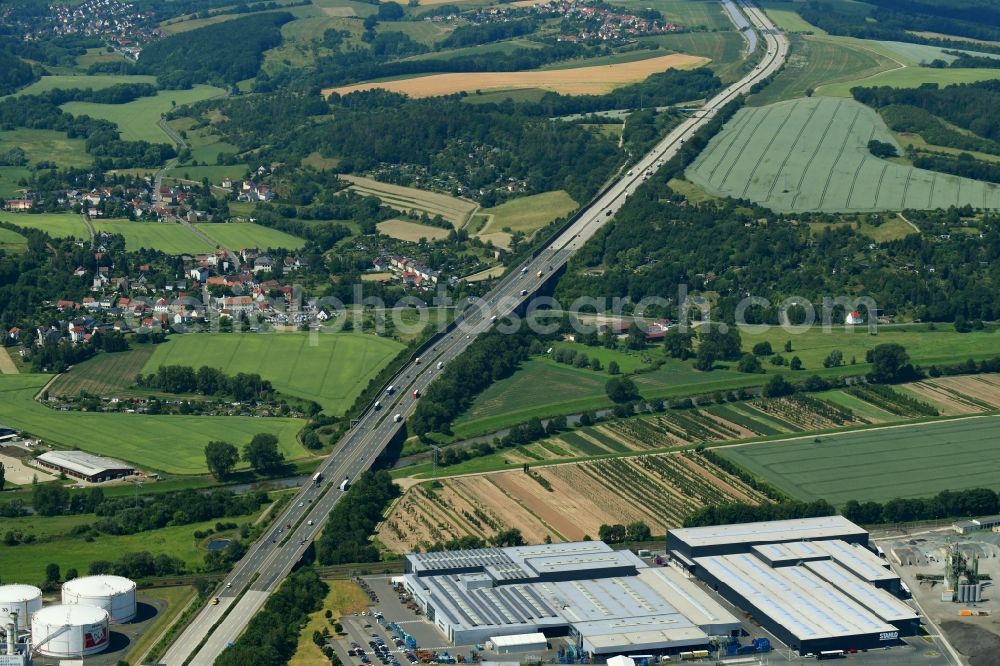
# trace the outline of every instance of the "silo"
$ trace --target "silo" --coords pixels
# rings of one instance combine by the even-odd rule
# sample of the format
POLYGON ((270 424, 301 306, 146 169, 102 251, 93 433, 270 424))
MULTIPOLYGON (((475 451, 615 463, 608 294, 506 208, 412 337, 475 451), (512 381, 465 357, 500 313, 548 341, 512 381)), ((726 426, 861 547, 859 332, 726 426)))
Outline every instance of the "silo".
POLYGON ((62 604, 75 604, 96 606, 109 612, 111 623, 123 623, 133 619, 136 614, 136 584, 128 578, 108 575, 99 575, 76 578, 62 585, 62 604))
POLYGON ((31 614, 42 607, 42 593, 40 589, 30 585, 18 584, 0 585, 0 619, 5 619, 8 615, 17 614, 17 629, 27 631, 30 625, 31 614))
POLYGON ((32 647, 43 655, 58 657, 87 656, 101 652, 109 645, 109 613, 101 608, 84 605, 53 605, 34 612, 31 621, 32 647))

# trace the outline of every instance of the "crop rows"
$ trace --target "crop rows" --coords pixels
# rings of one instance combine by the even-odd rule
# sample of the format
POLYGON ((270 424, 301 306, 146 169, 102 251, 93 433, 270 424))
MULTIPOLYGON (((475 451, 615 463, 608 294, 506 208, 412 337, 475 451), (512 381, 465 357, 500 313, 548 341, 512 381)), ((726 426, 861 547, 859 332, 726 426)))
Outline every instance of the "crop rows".
POLYGON ((872 404, 893 414, 905 417, 935 416, 939 413, 936 408, 927 403, 899 392, 887 386, 868 384, 857 384, 846 389, 847 393, 872 404))
POLYGON ((825 402, 806 396, 793 396, 775 399, 761 399, 755 400, 750 404, 758 410, 804 430, 817 430, 829 428, 855 422, 852 412, 845 408, 837 407, 825 402))
POLYGON ((735 491, 756 502, 764 502, 769 501, 768 497, 738 477, 709 460, 703 455, 690 451, 686 451, 681 454, 689 463, 702 469, 713 478, 721 479, 735 491))
POLYGON ((581 469, 597 482, 613 489, 616 493, 632 502, 650 509, 668 525, 678 525, 683 523, 683 519, 699 506, 693 499, 674 492, 622 459, 611 459, 581 465, 581 469))

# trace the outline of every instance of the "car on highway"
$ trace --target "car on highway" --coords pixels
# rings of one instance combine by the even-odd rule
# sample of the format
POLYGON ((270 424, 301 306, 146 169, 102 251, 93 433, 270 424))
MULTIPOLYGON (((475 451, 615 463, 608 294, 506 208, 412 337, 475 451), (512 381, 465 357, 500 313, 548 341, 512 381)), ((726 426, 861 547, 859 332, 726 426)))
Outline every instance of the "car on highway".
POLYGON ((220 602, 220 598, 218 597, 214 597, 211 603, 213 604, 211 605, 218 605, 220 602))
POLYGON ((307 523, 308 526, 312 526, 314 523, 314 521, 312 520, 308 520, 307 523))

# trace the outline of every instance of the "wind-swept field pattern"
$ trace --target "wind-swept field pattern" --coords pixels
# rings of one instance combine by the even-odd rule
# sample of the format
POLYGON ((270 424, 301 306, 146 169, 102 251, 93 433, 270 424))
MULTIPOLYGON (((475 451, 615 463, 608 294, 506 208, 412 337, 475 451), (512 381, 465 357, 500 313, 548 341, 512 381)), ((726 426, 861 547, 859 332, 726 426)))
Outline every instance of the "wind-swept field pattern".
POLYGON ((871 156, 866 146, 871 139, 898 145, 875 110, 849 99, 814 97, 788 101, 762 107, 741 109, 722 129, 687 171, 687 178, 714 195, 746 199, 782 212, 824 211, 829 212, 864 212, 888 210, 944 208, 969 204, 976 208, 1000 208, 1000 186, 988 183, 920 169, 871 156))

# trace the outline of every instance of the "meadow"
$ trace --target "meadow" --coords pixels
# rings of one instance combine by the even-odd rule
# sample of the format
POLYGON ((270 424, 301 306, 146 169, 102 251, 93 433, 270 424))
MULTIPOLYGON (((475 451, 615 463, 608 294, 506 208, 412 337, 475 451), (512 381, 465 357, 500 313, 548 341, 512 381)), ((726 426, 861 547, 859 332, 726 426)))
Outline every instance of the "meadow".
POLYGON ((20 184, 23 178, 25 183, 30 177, 31 173, 27 167, 6 167, 0 166, 0 198, 15 198, 19 196, 23 187, 25 187, 20 184))
POLYGON ((676 33, 639 38, 642 44, 657 44, 661 47, 676 52, 709 58, 711 62, 708 66, 717 74, 724 83, 729 83, 740 78, 745 62, 743 55, 745 43, 742 37, 735 32, 718 32, 692 32, 676 33))
POLYGON ((325 618, 325 611, 331 611, 334 616, 330 619, 335 622, 342 616, 367 610, 369 601, 368 596, 353 580, 327 580, 326 582, 330 589, 320 609, 310 614, 307 624, 301 629, 296 650, 288 665, 293 666, 327 666, 330 661, 321 651, 312 638, 314 631, 320 631, 324 628, 331 629, 330 621, 325 618))
POLYGON ((27 246, 27 242, 25 237, 15 232, 4 228, 0 228, 0 250, 8 252, 16 252, 24 250, 27 246))
POLYGON ((85 141, 81 139, 69 139, 64 132, 53 130, 41 130, 19 128, 0 132, 0 154, 17 147, 23 150, 30 166, 45 161, 57 164, 61 167, 87 167, 94 161, 85 150, 85 141))
POLYGON ((396 239, 415 243, 421 239, 438 240, 446 238, 450 232, 446 229, 423 224, 407 220, 394 219, 380 222, 376 225, 379 233, 396 239))
POLYGON ((15 95, 33 95, 48 92, 57 88, 65 90, 72 89, 89 89, 97 90, 107 88, 115 85, 129 83, 155 83, 155 77, 150 75, 121 75, 101 74, 87 75, 83 74, 77 75, 45 75, 37 81, 15 93, 15 95))
POLYGON ((813 96, 762 107, 741 109, 718 133, 686 172, 687 178, 713 195, 748 199, 778 211, 869 212, 887 210, 944 208, 969 204, 978 208, 1000 208, 1000 186, 919 169, 873 157, 867 150, 868 141, 874 138, 897 146, 894 137, 874 110, 852 100, 813 96))
POLYGON ((165 175, 165 179, 172 179, 201 182, 203 178, 208 178, 210 185, 220 186, 223 179, 227 177, 235 181, 242 180, 246 173, 248 168, 246 163, 231 165, 183 166, 170 168, 165 175))
POLYGON ((324 97, 333 92, 345 95, 351 92, 379 88, 419 98, 466 92, 530 88, 538 88, 564 94, 602 94, 626 84, 641 81, 655 73, 671 69, 692 69, 707 63, 708 59, 680 54, 673 54, 637 61, 617 64, 554 70, 534 70, 514 72, 454 73, 436 74, 392 81, 363 83, 323 90, 324 97))
POLYGON ((492 208, 481 209, 478 214, 491 216, 479 235, 500 231, 522 232, 529 235, 538 229, 544 227, 555 219, 572 213, 579 205, 564 191, 560 190, 512 199, 492 208))
POLYGON ((59 238, 72 236, 81 239, 89 239, 89 233, 81 217, 71 213, 45 213, 41 214, 13 213, 0 211, 0 221, 16 225, 21 227, 41 230, 53 237, 59 238))
POLYGON ((807 32, 809 33, 825 35, 825 31, 805 21, 795 10, 798 3, 778 0, 764 0, 758 4, 764 9, 766 14, 779 29, 784 32, 795 33, 807 32))
POLYGON ((97 233, 121 234, 125 239, 127 251, 135 251, 143 248, 154 249, 174 255, 207 253, 213 251, 214 247, 179 223, 169 222, 135 222, 124 219, 93 219, 91 223, 97 233))
POLYGON ((233 250, 256 247, 261 249, 272 248, 282 248, 295 251, 305 245, 305 240, 280 231, 252 223, 197 223, 192 225, 220 245, 233 250))
MULTIPOLYGON (((34 543, 14 546, 0 546, 0 565, 7 579, 41 584, 45 579, 45 568, 48 563, 58 564, 63 575, 70 568, 76 568, 80 575, 86 575, 90 563, 97 560, 118 561, 125 552, 149 551, 155 556, 163 554, 182 559, 191 571, 202 568, 207 549, 193 537, 193 532, 213 529, 218 520, 213 520, 163 528, 129 535, 99 535, 88 541, 85 537, 70 537, 65 534, 71 527, 93 522, 96 518, 92 513, 83 515, 48 517, 41 520, 35 517, 4 519, 4 528, 34 534, 40 539, 34 543), (51 525, 60 525, 58 532, 51 529, 51 525)), ((254 516, 242 516, 228 521, 249 522, 254 516)), ((235 531, 222 535, 235 536, 235 531)))
POLYGON ((126 391, 125 389, 142 370, 155 348, 150 344, 138 344, 133 341, 129 350, 120 352, 101 354, 77 364, 69 371, 61 374, 51 382, 48 388, 49 394, 53 396, 74 396, 84 393, 103 396, 116 395, 148 395, 149 391, 145 390, 126 391))
POLYGON ((197 368, 204 365, 215 367, 230 375, 240 372, 257 373, 271 382, 279 392, 296 397, 316 401, 331 415, 345 412, 371 379, 404 347, 391 339, 356 333, 310 335, 297 333, 213 335, 208 333, 172 336, 167 342, 159 345, 141 370, 145 373, 153 373, 160 365, 183 365, 197 368))
MULTIPOLYGON (((687 28, 705 27, 709 29, 732 30, 733 26, 719 3, 687 0, 659 0, 654 6, 664 17, 668 21, 679 24, 687 28)), ((648 0, 612 0, 608 4, 633 10, 643 10, 651 6, 648 0)))
POLYGON ((278 436, 280 448, 288 461, 302 458, 308 455, 295 438, 304 421, 290 418, 274 418, 147 415, 143 414, 68 412, 54 411, 36 402, 33 398, 53 376, 36 374, 0 375, 0 422, 63 447, 76 447, 95 454, 111 456, 133 462, 143 468, 175 474, 202 474, 207 472, 204 457, 204 446, 210 440, 225 440, 242 447, 257 433, 269 432, 278 436))
POLYGON ((169 137, 157 126, 160 118, 174 107, 192 103, 210 98, 224 95, 225 91, 216 87, 198 84, 189 90, 162 90, 152 97, 143 97, 128 103, 115 105, 86 102, 69 102, 59 107, 74 115, 88 115, 96 118, 105 119, 118 125, 123 139, 136 141, 143 140, 154 143, 170 143, 169 137))
POLYGON ((858 86, 872 87, 887 86, 898 88, 915 88, 925 84, 937 84, 941 86, 964 83, 969 83, 1000 78, 1000 68, 964 69, 940 69, 920 67, 904 67, 883 72, 872 76, 819 86, 815 94, 833 97, 849 97, 851 88, 858 86))
POLYGON ((1000 478, 994 472, 1000 460, 1000 416, 980 417, 883 428, 859 432, 828 435, 720 448, 717 452, 799 499, 809 501, 821 498, 840 506, 850 499, 885 502, 890 499, 929 496, 943 490, 958 490, 980 487, 1000 489, 1000 478))
POLYGON ((598 356, 605 370, 579 369, 540 356, 526 361, 514 375, 493 384, 475 399, 471 407, 455 421, 453 432, 459 438, 498 430, 531 418, 576 413, 610 406, 603 386, 610 377, 606 371, 609 362, 614 359, 625 373, 632 373, 653 361, 664 361, 658 369, 630 375, 644 399, 667 398, 763 385, 775 373, 784 373, 798 380, 812 373, 827 377, 865 374, 871 367, 865 363, 866 351, 879 344, 896 343, 903 345, 914 363, 923 365, 955 363, 971 358, 982 359, 1000 355, 1000 332, 986 331, 958 334, 943 324, 931 331, 925 326, 879 327, 877 336, 869 335, 865 326, 858 326, 853 332, 836 325, 827 333, 817 327, 801 334, 791 334, 777 326, 758 333, 742 329, 743 348, 748 351, 759 342, 769 342, 774 351, 787 359, 799 355, 804 370, 793 373, 787 366, 777 368, 764 361, 766 375, 735 372, 724 364, 710 372, 695 371, 690 363, 665 358, 661 348, 651 346, 643 352, 626 352, 572 343, 558 343, 553 346, 570 347, 591 357, 598 356), (842 352, 845 366, 824 369, 823 360, 835 349, 842 352), (791 340, 793 352, 783 352, 785 342, 791 340))
POLYGON ((784 68, 764 90, 752 96, 750 102, 754 106, 760 106, 779 101, 807 96, 808 91, 832 82, 863 79, 900 66, 892 57, 875 49, 878 43, 834 37, 794 35, 790 35, 791 47, 789 58, 784 68))

